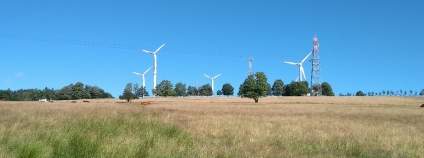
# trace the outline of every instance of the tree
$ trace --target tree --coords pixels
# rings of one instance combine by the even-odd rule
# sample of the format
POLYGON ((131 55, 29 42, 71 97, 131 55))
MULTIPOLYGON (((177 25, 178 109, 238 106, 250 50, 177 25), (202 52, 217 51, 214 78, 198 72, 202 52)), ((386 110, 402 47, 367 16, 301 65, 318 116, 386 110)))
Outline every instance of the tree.
POLYGON ((228 83, 225 83, 223 86, 221 91, 224 96, 225 94, 228 98, 229 95, 233 95, 234 93, 234 89, 232 85, 228 83))
POLYGON ((134 94, 138 97, 144 98, 145 96, 149 96, 149 94, 145 88, 146 87, 141 86, 140 88, 139 86, 136 82, 133 87, 134 94))
POLYGON ((138 99, 138 96, 131 91, 133 91, 132 87, 132 83, 131 82, 127 84, 122 95, 118 97, 120 98, 118 99, 124 99, 128 102, 130 102, 130 100, 134 99, 138 99))
POLYGON ((95 86, 86 85, 85 87, 85 91, 89 93, 91 98, 94 99, 103 98, 103 92, 99 87, 95 86))
POLYGON ((267 95, 268 96, 272 96, 272 88, 270 84, 268 82, 267 84, 267 88, 268 87, 266 96, 267 95))
POLYGON ((203 96, 211 96, 213 95, 212 88, 210 85, 211 84, 204 84, 206 85, 202 85, 199 90, 200 95, 203 96))
POLYGON ((77 82, 72 88, 72 99, 90 99, 90 93, 87 92, 84 88, 84 84, 80 82, 77 82))
POLYGON ((195 87, 189 86, 188 85, 187 91, 187 95, 192 96, 197 96, 196 89, 195 87))
POLYGON ((327 96, 334 96, 334 93, 330 84, 326 82, 323 82, 321 85, 322 91, 322 95, 327 96))
POLYGON ((245 97, 254 99, 255 103, 258 103, 259 98, 268 96, 267 95, 267 91, 269 88, 267 81, 267 78, 264 72, 258 72, 253 75, 249 75, 242 84, 241 84, 239 89, 240 89, 239 93, 242 98, 245 97))
POLYGON ((287 95, 290 96, 301 96, 306 95, 309 91, 308 85, 307 81, 297 82, 292 81, 288 86, 287 88, 286 88, 288 92, 287 95))
POLYGON ((362 91, 358 91, 357 93, 356 91, 356 96, 365 96, 365 95, 362 91))
POLYGON ((184 84, 180 82, 178 82, 175 86, 174 92, 175 91, 177 95, 177 96, 181 97, 183 96, 187 96, 186 88, 186 84, 184 84))
POLYGON ((155 90, 154 93, 155 94, 157 95, 166 97, 171 96, 175 96, 176 94, 176 93, 173 88, 173 83, 172 85, 171 81, 167 80, 163 80, 162 82, 161 80, 161 83, 157 85, 155 90))
POLYGON ((55 93, 57 99, 60 100, 71 100, 72 98, 72 94, 73 96, 72 92, 72 90, 73 92, 72 87, 75 85, 71 84, 67 86, 65 86, 59 90, 55 93))
POLYGON ((217 94, 219 96, 221 96, 223 94, 220 89, 219 91, 218 89, 217 94))
POLYGON ((272 89, 271 87, 272 93, 272 95, 277 96, 282 96, 284 93, 284 83, 281 79, 277 79, 273 84, 272 89))

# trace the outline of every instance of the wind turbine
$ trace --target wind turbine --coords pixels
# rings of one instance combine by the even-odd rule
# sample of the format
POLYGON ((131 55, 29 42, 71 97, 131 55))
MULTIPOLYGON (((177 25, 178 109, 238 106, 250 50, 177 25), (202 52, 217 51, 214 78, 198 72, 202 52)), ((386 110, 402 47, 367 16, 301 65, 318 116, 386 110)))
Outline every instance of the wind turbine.
POLYGON ((220 76, 222 74, 219 74, 214 77, 212 77, 212 78, 205 74, 203 75, 205 76, 210 79, 211 79, 211 82, 212 86, 211 84, 212 90, 212 97, 214 93, 214 79, 220 76))
POLYGON ((143 88, 142 93, 142 98, 144 98, 145 84, 145 79, 144 75, 151 69, 151 67, 148 69, 142 74, 136 72, 132 72, 135 74, 139 76, 142 76, 142 84, 143 88))
POLYGON ((300 63, 288 62, 284 61, 284 63, 292 65, 299 66, 299 75, 297 79, 296 80, 297 82, 300 78, 300 81, 302 81, 302 73, 304 78, 305 78, 306 81, 306 78, 302 64, 312 53, 311 51, 300 63))
MULTIPOLYGON (((154 58, 154 62, 153 77, 153 88, 154 90, 156 86, 156 82, 157 66, 157 54, 160 49, 165 45, 165 43, 161 45, 157 50, 153 52, 146 50, 142 50, 142 51, 147 53, 149 54, 153 54, 154 58)), ((156 94, 153 94, 153 98, 155 95, 156 94)))

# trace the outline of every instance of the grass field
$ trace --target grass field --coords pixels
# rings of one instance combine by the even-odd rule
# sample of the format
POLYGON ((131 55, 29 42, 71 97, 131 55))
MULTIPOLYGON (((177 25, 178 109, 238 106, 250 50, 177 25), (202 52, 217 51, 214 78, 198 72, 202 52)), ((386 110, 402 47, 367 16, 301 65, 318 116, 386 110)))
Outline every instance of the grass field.
POLYGON ((117 103, 118 100, 93 100, 89 103, 62 101, 51 103, 27 102, 0 102, 0 157, 424 157, 424 108, 418 107, 424 103, 424 98, 380 97, 275 97, 261 98, 256 105, 252 99, 230 98, 148 98, 153 103, 146 106, 140 105, 141 100, 136 100, 131 103, 117 103))

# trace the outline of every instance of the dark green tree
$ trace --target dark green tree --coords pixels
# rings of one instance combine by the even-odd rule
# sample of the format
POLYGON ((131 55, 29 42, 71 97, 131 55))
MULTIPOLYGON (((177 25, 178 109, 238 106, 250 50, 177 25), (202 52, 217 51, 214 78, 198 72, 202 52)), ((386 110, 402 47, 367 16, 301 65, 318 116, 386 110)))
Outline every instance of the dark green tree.
POLYGON ((196 88, 191 86, 188 86, 187 91, 187 95, 192 96, 196 96, 197 95, 196 90, 196 88))
POLYGON ((273 84, 272 89, 272 95, 277 96, 282 96, 284 93, 284 83, 281 79, 277 79, 273 84))
POLYGON ((234 94, 234 89, 232 85, 228 83, 225 83, 222 88, 221 92, 222 94, 227 96, 227 97, 234 94))
POLYGON ((267 95, 268 96, 272 96, 272 88, 270 84, 268 82, 267 84, 267 88, 268 87, 266 96, 267 95))
POLYGON ((67 86, 65 86, 59 90, 58 91, 57 90, 55 94, 57 99, 60 100, 71 100, 72 98, 73 92, 72 87, 75 85, 71 84, 67 86))
POLYGON ((358 91, 358 93, 357 91, 355 96, 365 96, 365 95, 362 91, 358 91))
POLYGON ((175 86, 174 92, 175 91, 177 95, 177 96, 181 97, 183 96, 187 96, 186 86, 187 85, 180 82, 178 82, 175 86))
POLYGON ((219 96, 221 96, 223 94, 220 89, 219 91, 218 89, 217 94, 219 96))
POLYGON ((133 99, 138 99, 138 96, 131 91, 133 91, 133 87, 131 82, 127 84, 122 95, 118 97, 120 98, 118 99, 124 99, 128 102, 129 102, 133 99))
POLYGON ((171 96, 175 96, 176 94, 175 90, 174 92, 173 83, 172 85, 171 81, 167 80, 162 80, 164 81, 160 81, 162 82, 156 86, 156 90, 155 90, 154 94, 165 97, 171 96))
POLYGON ((322 95, 327 96, 334 96, 334 93, 330 84, 326 82, 323 82, 321 85, 322 91, 322 95))
POLYGON ((72 91, 72 99, 90 99, 90 93, 87 92, 84 88, 84 84, 80 82, 77 82, 74 86, 73 84, 72 91))
POLYGON ((92 99, 94 99, 103 98, 103 94, 102 90, 99 87, 95 86, 91 86, 87 85, 86 84, 85 89, 90 95, 92 99))
POLYGON ((309 91, 308 85, 307 81, 297 82, 292 81, 288 86, 286 89, 288 90, 288 94, 286 95, 291 96, 301 96, 306 95, 309 91))
POLYGON ((258 103, 259 98, 268 96, 267 95, 267 91, 269 88, 267 81, 267 78, 264 72, 258 72, 253 75, 249 75, 245 80, 240 86, 239 94, 242 98, 245 97, 254 99, 255 103, 258 103))
POLYGON ((199 89, 199 92, 201 96, 211 96, 213 95, 212 88, 210 85, 211 84, 204 84, 206 85, 202 85, 199 89))

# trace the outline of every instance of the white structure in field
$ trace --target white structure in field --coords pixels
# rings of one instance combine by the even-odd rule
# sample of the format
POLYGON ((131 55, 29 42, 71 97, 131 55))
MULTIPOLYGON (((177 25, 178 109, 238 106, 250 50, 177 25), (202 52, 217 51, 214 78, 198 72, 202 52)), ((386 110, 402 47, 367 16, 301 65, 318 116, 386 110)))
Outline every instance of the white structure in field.
MULTIPOLYGON (((162 44, 157 50, 153 52, 145 50, 141 50, 149 54, 152 54, 154 57, 153 78, 153 88, 154 90, 156 86, 156 82, 157 68, 157 55, 158 51, 166 44, 162 44)), ((155 95, 156 94, 153 94, 153 98, 155 95)))
POLYGON ((144 98, 145 84, 145 79, 144 75, 151 69, 151 67, 149 68, 142 74, 136 72, 132 72, 135 74, 139 76, 142 76, 142 87, 143 85, 142 89, 143 87, 142 92, 142 98, 144 98))
POLYGON ((212 93, 212 97, 214 94, 214 79, 220 76, 222 74, 219 74, 214 77, 212 77, 212 78, 205 74, 203 75, 205 76, 210 79, 211 79, 211 83, 212 93))
POLYGON ((298 81, 298 80, 302 81, 302 75, 303 73, 303 77, 305 80, 306 82, 306 78, 302 64, 312 53, 311 51, 300 63, 288 62, 284 61, 284 63, 292 65, 299 66, 299 75, 297 79, 295 80, 298 81))

